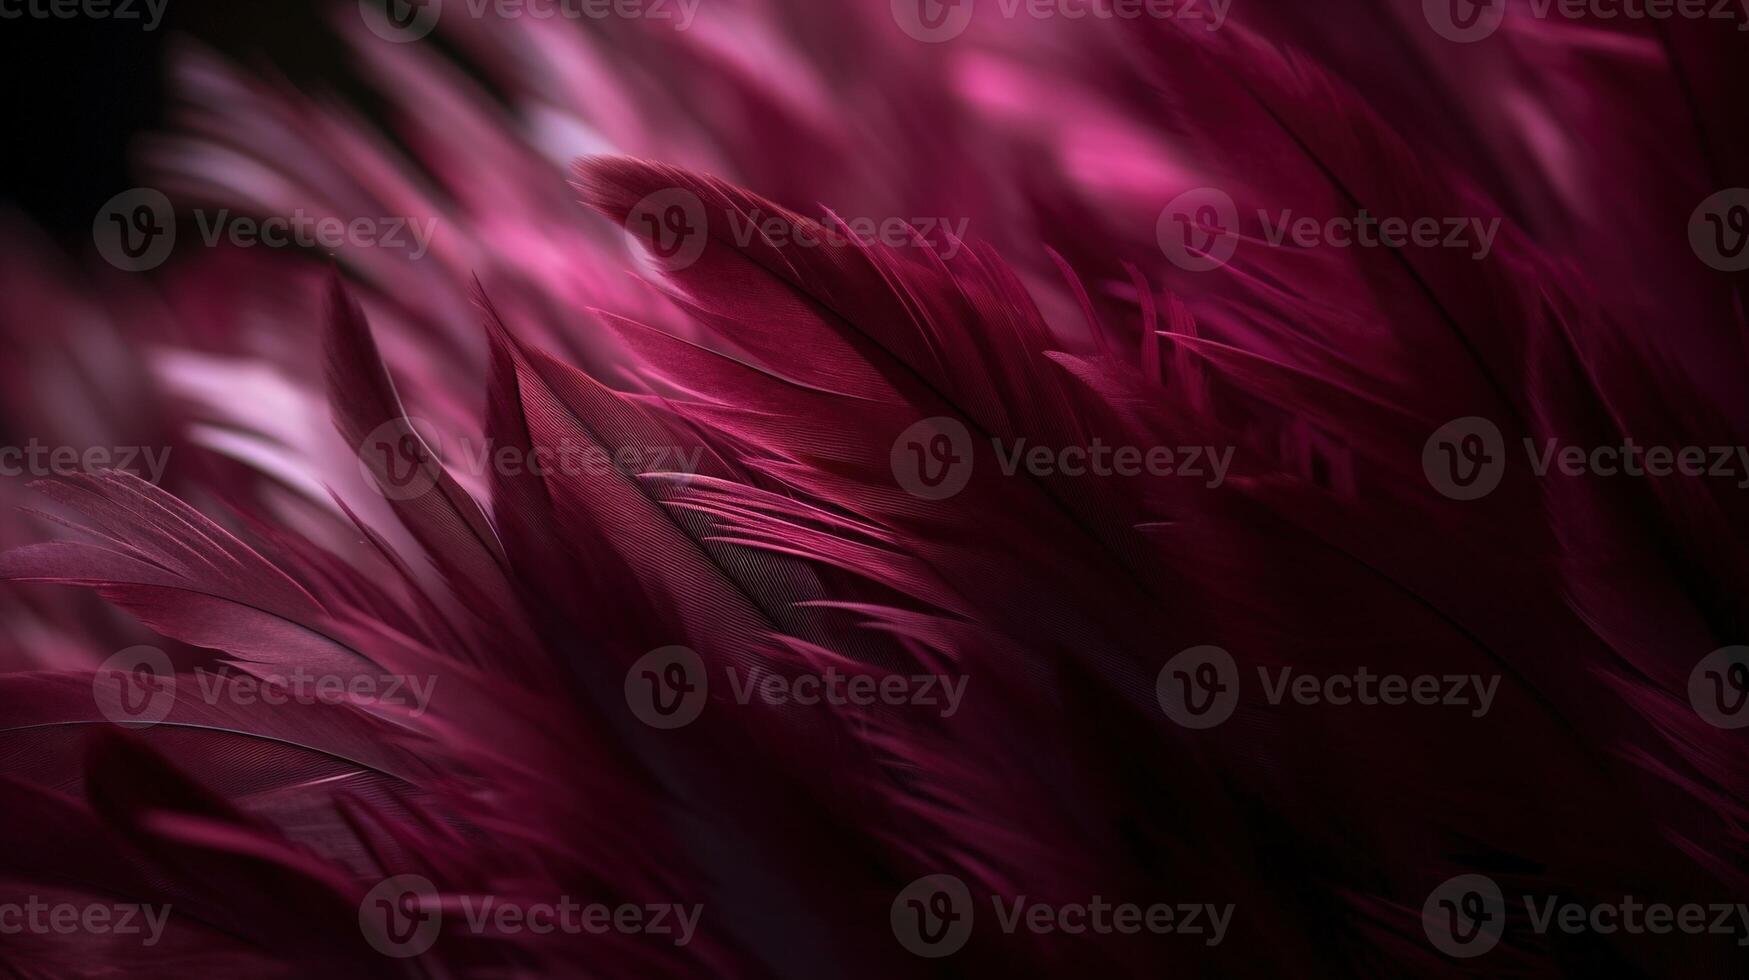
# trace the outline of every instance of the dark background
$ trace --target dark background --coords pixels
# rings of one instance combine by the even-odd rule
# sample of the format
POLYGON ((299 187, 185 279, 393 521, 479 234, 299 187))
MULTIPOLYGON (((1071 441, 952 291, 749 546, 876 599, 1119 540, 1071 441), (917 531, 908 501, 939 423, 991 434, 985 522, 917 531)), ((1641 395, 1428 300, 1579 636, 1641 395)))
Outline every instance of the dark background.
MULTIPOLYGON (((92 219, 110 197, 133 186, 129 150, 134 135, 162 126, 171 94, 167 72, 168 55, 180 45, 198 43, 253 66, 271 66, 295 80, 342 74, 338 45, 324 18, 345 12, 345 0, 169 0, 157 30, 144 31, 145 7, 135 0, 140 20, 0 18, 0 78, 7 96, 0 114, 7 149, 0 151, 0 209, 22 213, 70 250, 78 251, 88 244, 92 219)), ((27 0, 8 0, 8 11, 26 9, 27 0)))

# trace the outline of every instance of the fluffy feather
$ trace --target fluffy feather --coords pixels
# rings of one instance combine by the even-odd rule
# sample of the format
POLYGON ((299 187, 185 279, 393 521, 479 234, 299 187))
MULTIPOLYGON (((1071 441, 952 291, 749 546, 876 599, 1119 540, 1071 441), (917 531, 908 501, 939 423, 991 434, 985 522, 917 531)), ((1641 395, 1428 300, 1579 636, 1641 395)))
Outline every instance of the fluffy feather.
MULTIPOLYGON (((1514 901, 1501 947, 1475 963, 1446 958, 1423 935, 1422 901, 1451 875, 1486 873, 1512 894, 1733 903, 1745 893, 1743 742, 1695 716, 1685 690, 1696 659, 1743 636, 1746 566, 1740 489, 1701 481, 1534 477, 1518 466, 1486 500, 1457 504, 1434 491, 1419 465, 1430 432, 1456 416, 1489 416, 1508 442, 1743 444, 1741 282, 1692 263, 1679 233, 1695 201, 1737 179, 1746 157, 1722 91, 1740 75, 1740 34, 1509 18, 1495 46, 1433 44, 1412 10, 1356 0, 1348 17, 1271 3, 1233 11, 1231 24, 978 22, 960 43, 914 45, 878 10, 763 1, 715 11, 692 33, 580 31, 539 21, 445 21, 450 47, 382 46, 345 20, 390 101, 392 136, 330 102, 242 79, 205 52, 184 54, 180 132, 149 147, 149 168, 178 195, 254 210, 441 217, 431 261, 347 249, 334 270, 222 252, 165 271, 154 382, 179 395, 168 440, 199 461, 172 491, 108 471, 44 484, 49 518, 90 540, 27 545, 0 556, 0 578, 90 588, 161 635, 175 674, 165 723, 114 731, 98 661, 137 638, 19 590, 81 671, 0 674, 0 778, 7 785, 5 882, 40 893, 171 904, 165 942, 129 963, 140 975, 1032 975, 1385 976, 1460 973, 1739 976, 1745 955, 1725 937, 1536 934, 1514 901), (1490 713, 1270 705, 1253 677, 1360 670, 1498 678, 1490 713), (1256 213, 1460 215, 1502 222, 1486 261, 1444 249, 1309 249, 1269 242, 1256 213), (1233 903, 1222 944, 1184 936, 1002 931, 989 900, 1233 903), (701 904, 696 937, 468 932, 464 909, 486 895, 499 900, 701 904), (1225 481, 1003 472, 1015 446, 1227 448, 1225 481), (1167 199, 1203 183, 1225 188, 1241 213, 1239 252, 1223 269, 1191 274, 1161 257, 1153 223, 1167 199), (1205 643, 1231 651, 1250 695, 1219 730, 1187 730, 1162 713, 1154 686, 1167 657, 1205 643), (832 671, 871 679, 929 673, 965 684, 958 708, 775 703, 739 687, 832 671), (977 929, 949 960, 920 960, 896 941, 889 913, 907 883, 945 872, 978 895, 977 929), (373 950, 357 913, 374 883, 404 873, 430 880, 446 917, 443 939, 408 961, 373 950), (626 698, 627 673, 652 649, 694 650, 711 682, 704 714, 683 729, 654 731, 626 698), (966 486, 943 500, 906 492, 891 460, 903 433, 945 420, 969 434, 966 486), (244 704, 237 691, 300 670, 361 684, 392 677, 434 683, 415 711, 345 690, 318 703, 244 704), (662 273, 634 213, 653 193, 697 199, 708 236, 695 263, 662 273), (969 236, 868 243, 850 232, 857 216, 967 216, 969 236), (479 446, 521 459, 566 446, 615 466, 477 469, 479 446), (416 463, 430 491, 373 497, 395 463, 416 463), (238 403, 267 376, 283 413, 238 403)), ((18 974, 97 975, 118 956, 33 939, 0 955, 18 974)))

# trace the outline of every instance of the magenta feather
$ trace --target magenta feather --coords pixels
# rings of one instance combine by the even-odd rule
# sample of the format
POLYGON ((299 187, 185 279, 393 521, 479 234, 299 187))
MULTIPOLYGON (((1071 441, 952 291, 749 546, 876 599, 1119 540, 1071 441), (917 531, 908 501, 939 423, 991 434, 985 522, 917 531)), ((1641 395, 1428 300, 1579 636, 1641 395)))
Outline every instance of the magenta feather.
POLYGON ((142 949, 29 934, 0 954, 18 976, 531 976, 1258 975, 1742 975, 1734 937, 1534 931, 1519 896, 1735 905, 1749 890, 1742 732, 1711 725, 1687 691, 1697 660, 1742 640, 1749 583, 1742 490, 1726 481, 1537 477, 1517 466, 1485 500, 1449 500, 1422 469, 1428 437, 1449 419, 1491 418, 1506 444, 1746 445, 1742 280, 1694 262, 1682 232, 1696 201, 1749 180, 1739 115, 1743 36, 1696 22, 1632 25, 1508 15, 1496 44, 1461 46, 1428 34, 1415 4, 1249 5, 1217 32, 1184 22, 1055 24, 981 14, 963 40, 914 44, 883 10, 766 0, 717 9, 688 32, 451 17, 441 46, 381 44, 346 12, 338 22, 383 96, 387 123, 183 51, 175 127, 145 147, 146 174, 181 201, 265 214, 424 215, 439 221, 428 257, 348 247, 322 263, 222 247, 89 291, 23 244, 1 291, 8 343, 48 356, 16 323, 100 323, 40 396, 0 395, 0 420, 60 444, 130 436, 176 448, 164 485, 111 470, 41 482, 32 516, 0 523, 0 578, 87 588, 138 623, 34 586, 8 589, 0 710, 6 892, 170 907, 163 943, 142 949), (1486 714, 1269 704, 1254 677, 1394 672, 1495 679, 1486 714), (1446 248, 1310 248, 1272 242, 1259 213, 1328 218, 1361 211, 1498 222, 1486 260, 1446 248), (1179 934, 1002 930, 992 910, 1023 896, 1033 904, 1202 902, 1234 911, 1219 943, 1179 934), (463 929, 479 896, 516 906, 555 900, 703 908, 691 937, 463 929), (1004 446, 1224 447, 1221 480, 1004 471, 1004 446), (1499 949, 1465 961, 1430 942, 1422 908, 1441 881, 1480 873, 1512 895, 1499 949), (1248 689, 1229 722, 1207 732, 1175 724, 1156 687, 1169 658, 1204 644, 1229 651, 1248 689), (771 702, 737 687, 828 673, 964 683, 954 709, 771 702), (1241 215, 1232 260, 1195 273, 1163 256, 1154 219, 1175 195, 1218 185, 1241 215), (970 940, 945 959, 919 958, 893 922, 911 882, 953 874, 979 902, 970 940), (679 646, 710 678, 698 720, 660 731, 626 692, 652 653, 679 646), (362 921, 382 881, 426 881, 445 932, 427 952, 397 959, 362 921), (917 427, 962 432, 970 467, 957 494, 912 493, 893 460, 917 427), (166 668, 162 721, 136 725, 106 659, 153 637, 166 668), (704 233, 695 262, 669 265, 639 212, 655 194, 696 202, 704 233), (964 217, 970 230, 863 241, 858 217, 964 217), (322 700, 272 703, 246 694, 301 670, 342 682, 322 700), (479 446, 524 460, 560 445, 613 466, 480 468, 479 446), (431 685, 416 706, 359 694, 385 677, 431 685))

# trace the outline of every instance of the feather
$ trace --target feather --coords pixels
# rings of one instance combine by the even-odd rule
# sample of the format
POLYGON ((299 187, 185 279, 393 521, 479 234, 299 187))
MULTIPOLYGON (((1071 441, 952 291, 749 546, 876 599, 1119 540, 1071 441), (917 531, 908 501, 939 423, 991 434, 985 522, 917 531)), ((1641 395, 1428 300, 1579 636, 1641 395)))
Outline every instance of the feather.
POLYGON ((369 113, 184 49, 171 133, 145 143, 146 174, 181 200, 254 214, 431 220, 426 251, 348 244, 327 260, 213 247, 135 283, 82 290, 32 257, 5 279, 6 340, 32 350, 36 319, 86 323, 113 382, 151 412, 96 411, 102 383, 57 389, 54 412, 0 398, 0 421, 65 441, 140 429, 190 460, 164 488, 122 472, 56 473, 28 527, 0 526, 10 673, 0 673, 5 886, 74 903, 141 903, 173 909, 163 943, 145 950, 32 935, 0 957, 18 975, 99 975, 121 963, 144 975, 1212 975, 1742 975, 1734 937, 1536 927, 1540 899, 1598 907, 1621 898, 1734 907, 1745 888, 1743 744, 1691 694, 1711 652, 1742 641, 1746 575, 1741 490, 1729 481, 1536 472, 1540 446, 1744 445, 1742 278, 1697 263, 1680 233, 1700 200, 1745 181, 1733 102, 1742 36, 1712 24, 1540 16, 1515 3, 1487 42, 1451 44, 1409 6, 1355 0, 1340 16, 1273 1, 1220 10, 1221 19, 1010 16, 981 5, 962 38, 916 44, 899 10, 765 0, 699 9, 694 27, 447 16, 437 44, 385 44, 347 10, 336 22, 380 100, 369 113), (478 916, 483 901, 519 912, 557 902, 701 910, 693 932, 537 932, 478 916), (1474 416, 1493 424, 1509 465, 1484 499, 1451 500, 1425 462, 1441 426, 1474 416), (1198 187, 1232 199, 1231 258, 1203 272, 1174 262, 1158 236, 1162 205, 1198 187), (1484 875, 1505 895, 1500 942, 1477 961, 1452 957, 1434 933, 1441 882, 1484 875), (1304 244, 1288 229, 1360 216, 1461 218, 1486 247, 1304 244), (1231 716, 1210 729, 1183 724, 1170 694, 1174 662, 1216 646, 1233 666, 1231 716), (907 896, 949 874, 974 902, 964 944, 945 951, 906 933, 907 896), (384 955, 371 904, 410 879, 442 934, 418 956, 384 955), (1204 913, 1203 932, 1072 929, 1057 914, 1092 903, 1204 913), (140 626, 162 637, 161 722, 142 726, 111 654, 140 643, 140 626), (1341 703, 1336 685, 1386 677, 1440 689, 1439 704, 1341 703), (684 201, 693 262, 671 262, 651 201, 684 201), (660 724, 654 663, 680 671, 693 721, 660 724), (33 584, 89 588, 140 624, 94 616, 33 584), (295 675, 334 679, 336 696, 270 701, 295 675), (368 696, 383 681, 429 684, 413 705, 368 696), (1127 451, 1175 465, 1098 471, 1127 451), (76 409, 87 434, 54 431, 76 409))

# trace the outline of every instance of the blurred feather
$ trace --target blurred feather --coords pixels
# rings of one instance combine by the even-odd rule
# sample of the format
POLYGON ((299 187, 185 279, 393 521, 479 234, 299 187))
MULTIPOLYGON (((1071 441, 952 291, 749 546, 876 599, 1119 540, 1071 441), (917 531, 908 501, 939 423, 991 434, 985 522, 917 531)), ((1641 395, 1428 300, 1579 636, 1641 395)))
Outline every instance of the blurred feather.
MULTIPOLYGON (((1461 972, 1423 938, 1421 902, 1442 879, 1480 871, 1522 894, 1730 902, 1745 894, 1743 744, 1686 703, 1693 662, 1742 636, 1748 576, 1740 489, 1696 480, 1606 481, 1512 470, 1489 498, 1454 507, 1422 474, 1422 445, 1442 421, 1478 414, 1531 443, 1745 445, 1741 281, 1693 262, 1681 232, 1695 201, 1746 180, 1734 92, 1744 36, 1697 23, 1596 23, 1509 15, 1494 44, 1443 44, 1406 4, 1243 5, 1225 26, 980 17, 952 44, 914 44, 883 9, 765 0, 702 7, 695 29, 449 17, 441 46, 380 44, 347 9, 336 21, 383 102, 379 116, 183 49, 174 131, 145 144, 145 173, 181 203, 248 214, 431 219, 430 254, 347 246, 328 260, 218 246, 87 298, 34 255, 5 279, 6 342, 55 362, 40 397, 1 399, 9 425, 67 444, 126 438, 177 447, 166 487, 110 471, 43 483, 42 518, 88 539, 23 545, 0 557, 0 577, 90 588, 164 637, 175 680, 165 723, 118 733, 90 668, 139 637, 76 603, 10 589, 0 706, 8 887, 172 904, 165 944, 134 956, 145 975, 1021 975, 1397 976, 1461 972), (1219 733, 1180 729, 1161 712, 1154 685, 1166 657, 1201 643, 1229 649, 1245 674, 1276 670, 1498 676, 1492 713, 1295 710, 1248 698, 1219 733), (943 872, 1004 900, 1235 903, 1231 934, 1217 947, 1183 936, 1004 932, 982 920, 964 951, 932 964, 894 942, 889 906, 909 881, 943 872), (371 950, 356 913, 373 883, 404 873, 429 879, 452 914, 466 898, 702 903, 696 938, 449 931, 429 953, 403 962, 371 950), (1447 248, 1307 248, 1270 241, 1256 214, 1333 218, 1361 212, 1499 222, 1487 260, 1447 248), (1158 474, 1097 479, 1003 471, 1000 446, 1199 446, 1231 450, 1222 486, 1158 474), (928 672, 966 683, 957 713, 744 699, 718 678, 794 678, 830 669, 872 680, 928 672), (1201 185, 1234 198, 1239 249, 1223 268, 1196 274, 1164 260, 1154 234, 1163 203, 1201 185), (626 673, 652 649, 695 650, 712 683, 706 712, 683 730, 652 731, 625 698, 626 673), (971 435, 967 485, 945 500, 906 492, 894 477, 894 441, 943 419, 971 435), (300 670, 343 680, 430 679, 431 702, 412 711, 346 692, 318 703, 242 704, 233 689, 300 670), (705 219, 698 261, 668 270, 637 211, 657 194, 688 194, 705 219), (563 445, 614 465, 541 471, 481 463, 563 445), (80 324, 79 343, 50 357, 17 323, 80 324), (864 242, 851 223, 873 215, 909 220, 904 240, 864 242), (378 496, 408 463, 431 491, 378 496), (920 225, 959 218, 965 241, 920 225)), ((1499 974, 1741 975, 1742 949, 1629 935, 1537 936, 1514 910, 1506 942, 1483 963, 1499 974)), ((101 975, 118 956, 34 939, 0 956, 18 974, 101 975)))

